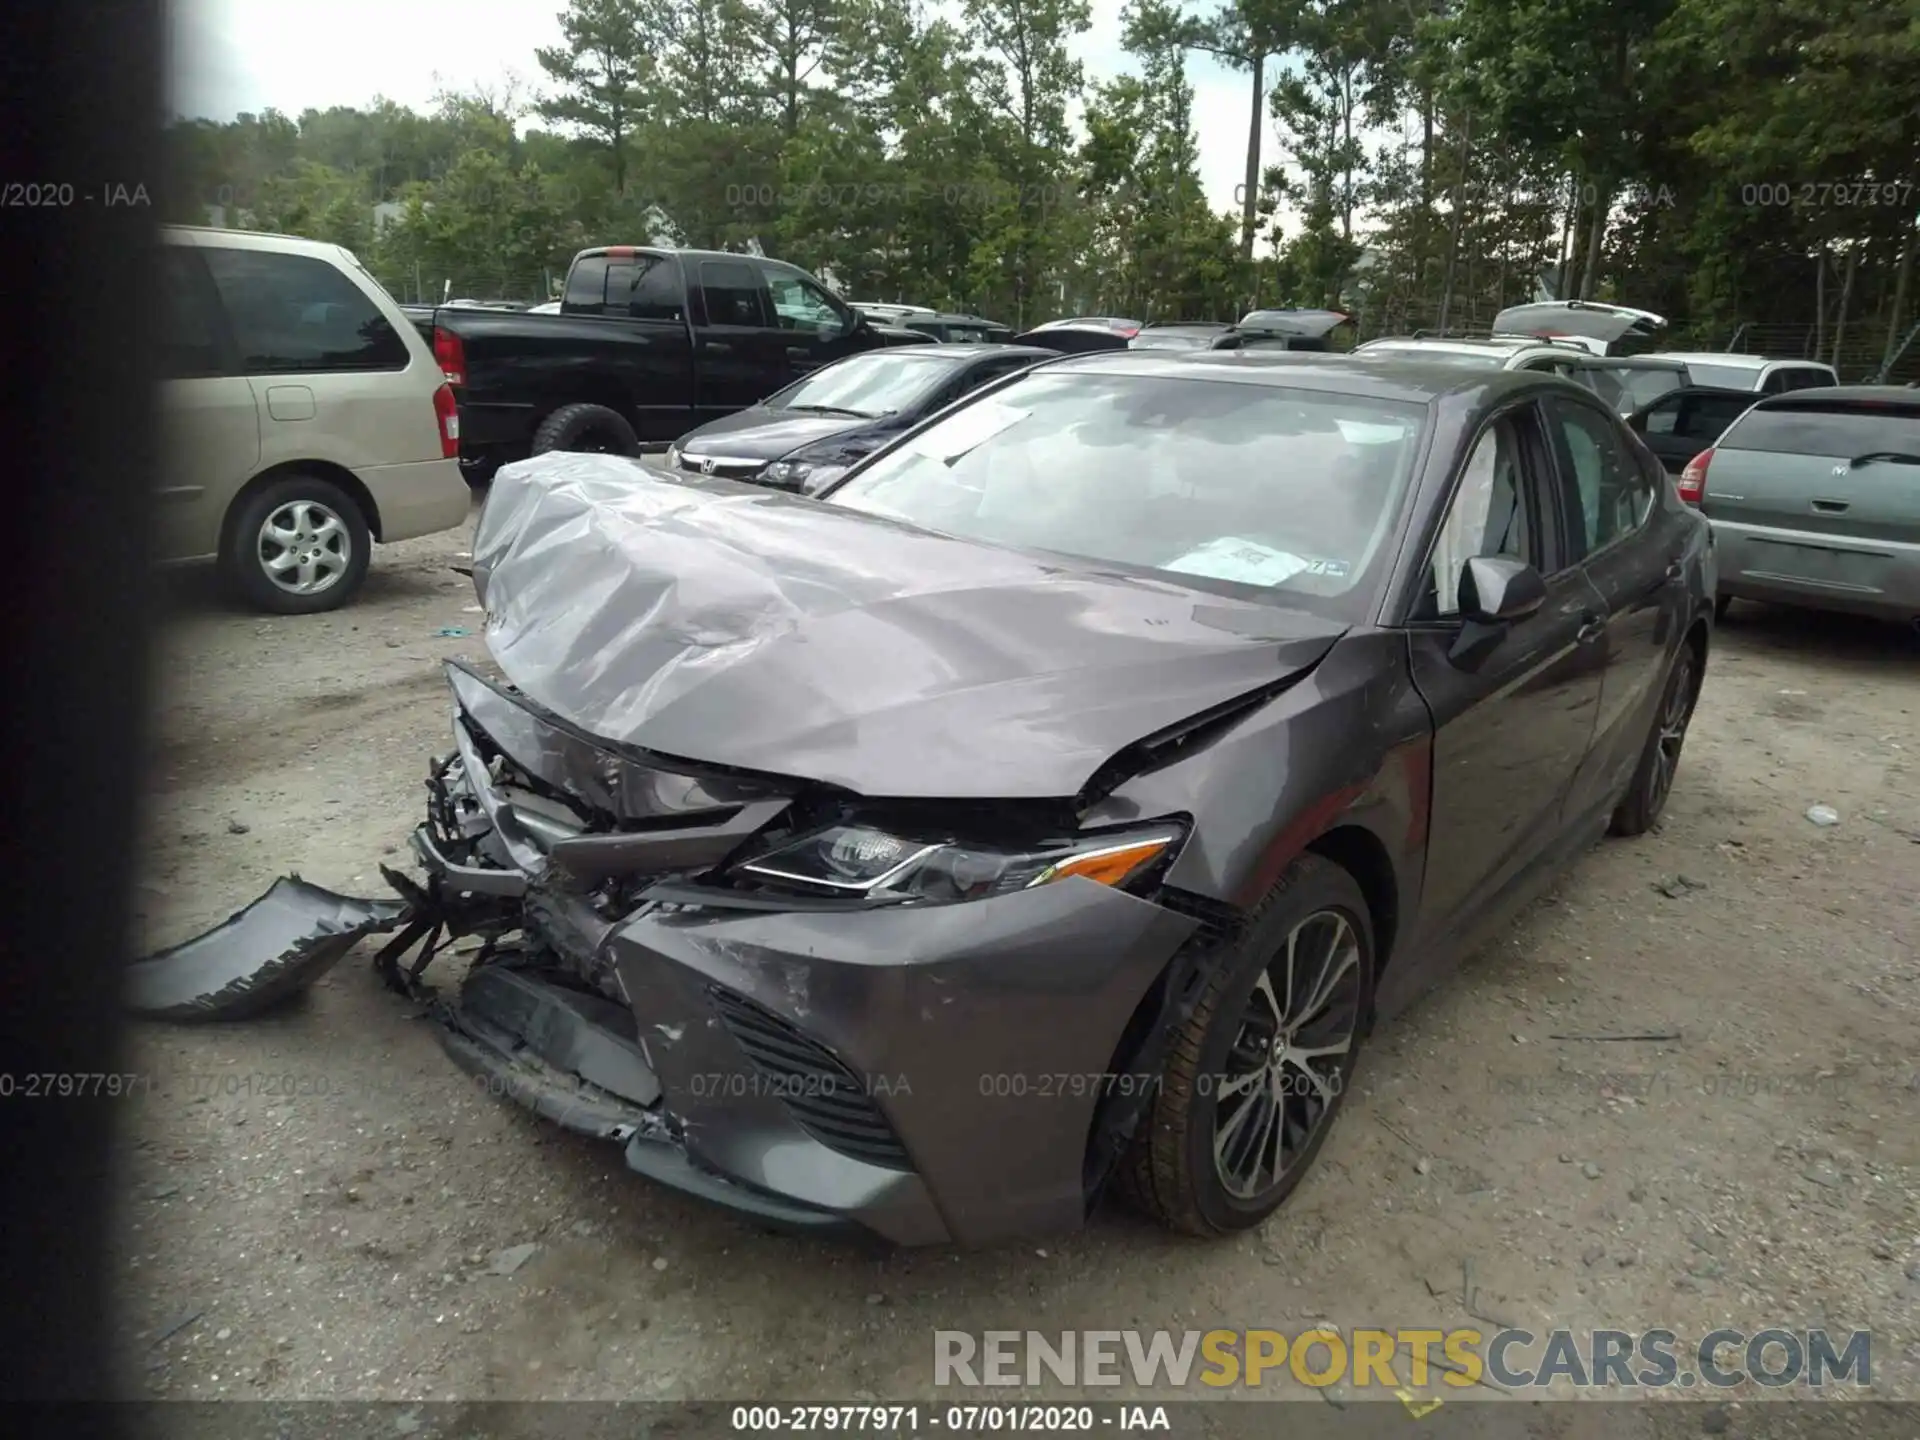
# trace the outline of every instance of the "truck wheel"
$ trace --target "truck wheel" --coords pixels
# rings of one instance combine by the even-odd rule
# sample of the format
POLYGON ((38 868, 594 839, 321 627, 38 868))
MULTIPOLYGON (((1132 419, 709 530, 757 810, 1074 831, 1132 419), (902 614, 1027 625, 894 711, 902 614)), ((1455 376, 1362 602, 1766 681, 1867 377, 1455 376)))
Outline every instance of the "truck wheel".
POLYGON ((638 454, 638 441, 634 431, 623 417, 611 409, 594 404, 580 403, 562 407, 546 417, 535 432, 530 453, 538 455, 554 451, 582 453, 608 453, 629 456, 638 454))
POLYGON ((371 539, 367 522, 358 504, 339 486, 315 475, 291 475, 267 485, 243 499, 232 520, 221 562, 227 581, 250 605, 282 615, 311 614, 335 609, 350 600, 363 583, 370 561, 371 539))

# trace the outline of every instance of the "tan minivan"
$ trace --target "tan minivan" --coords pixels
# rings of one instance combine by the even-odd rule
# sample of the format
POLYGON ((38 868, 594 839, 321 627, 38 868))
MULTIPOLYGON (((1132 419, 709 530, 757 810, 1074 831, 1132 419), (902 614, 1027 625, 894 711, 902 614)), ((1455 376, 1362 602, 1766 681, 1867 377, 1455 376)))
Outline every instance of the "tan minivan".
POLYGON ((471 495, 458 464, 458 416, 452 392, 421 335, 351 252, 332 244, 259 233, 168 226, 161 251, 164 309, 159 348, 164 455, 156 516, 159 558, 167 562, 215 561, 238 593, 260 609, 295 615, 332 609, 348 601, 364 581, 372 543, 402 540, 460 526, 468 515, 471 495))

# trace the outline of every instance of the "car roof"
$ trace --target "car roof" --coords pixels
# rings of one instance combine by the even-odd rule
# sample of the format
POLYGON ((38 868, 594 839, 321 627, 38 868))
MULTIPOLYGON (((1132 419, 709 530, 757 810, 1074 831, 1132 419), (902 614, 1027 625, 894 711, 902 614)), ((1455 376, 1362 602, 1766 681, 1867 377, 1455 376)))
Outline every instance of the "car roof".
POLYGON ((924 344, 904 345, 858 351, 841 359, 848 360, 870 356, 911 356, 936 358, 958 364, 965 364, 996 356, 1027 356, 1049 360, 1059 358, 1059 351, 1036 346, 991 342, 964 344, 948 344, 928 339, 924 344))
POLYGON ((1438 360, 1365 359, 1326 352, 1262 350, 1199 351, 1128 349, 1067 356, 1047 366, 1047 370, 1219 381, 1344 394, 1424 405, 1454 393, 1483 392, 1490 400, 1535 388, 1586 393, 1566 380, 1539 372, 1470 370, 1438 360))
POLYGON ((1910 387, 1890 385, 1841 385, 1803 388, 1765 397, 1758 403, 1770 409, 1792 408, 1793 402, 1816 401, 1857 403, 1871 405, 1896 405, 1910 409, 1916 405, 1916 399, 1910 387))
POLYGON ((1150 322, 1141 329, 1166 330, 1182 330, 1216 332, 1227 332, 1237 327, 1227 322, 1186 321, 1170 321, 1166 322, 1150 322))
POLYGON ((1758 369, 1771 365, 1796 365, 1832 369, 1826 362, 1795 357, 1773 357, 1731 352, 1662 352, 1652 353, 1643 358, 1679 361, 1683 363, 1713 364, 1729 368, 1758 369))
POLYGON ((199 244, 208 243, 228 247, 335 258, 353 253, 338 244, 271 232, 238 230, 201 226, 167 225, 162 227, 163 239, 179 243, 199 244))
POLYGON ((1491 352, 1510 354, 1533 349, 1571 353, 1580 347, 1553 345, 1535 337, 1459 337, 1389 336, 1363 342, 1355 351, 1405 346, 1431 350, 1438 353, 1475 354, 1491 352))

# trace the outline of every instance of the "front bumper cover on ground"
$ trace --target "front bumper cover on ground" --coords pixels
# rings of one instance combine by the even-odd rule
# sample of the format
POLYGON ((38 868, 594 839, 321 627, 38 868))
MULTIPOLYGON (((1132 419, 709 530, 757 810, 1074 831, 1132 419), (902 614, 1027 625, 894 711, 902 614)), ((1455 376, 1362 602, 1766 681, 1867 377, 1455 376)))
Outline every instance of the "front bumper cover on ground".
POLYGON ((149 1017, 185 1022, 237 1019, 252 1016, 311 986, 364 937, 398 928, 408 909, 401 901, 347 897, 291 876, 281 878, 262 896, 218 926, 178 946, 134 962, 126 971, 124 999, 131 1011, 149 1017))

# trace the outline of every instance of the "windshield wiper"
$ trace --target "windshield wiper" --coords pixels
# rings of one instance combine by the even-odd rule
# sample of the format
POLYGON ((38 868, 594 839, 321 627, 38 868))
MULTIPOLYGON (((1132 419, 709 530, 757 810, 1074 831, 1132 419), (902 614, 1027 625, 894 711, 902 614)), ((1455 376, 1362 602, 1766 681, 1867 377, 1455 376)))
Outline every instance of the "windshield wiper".
POLYGON ((1883 462, 1920 465, 1920 456, 1907 452, 1879 451, 1864 454, 1849 461, 1849 468, 1856 468, 1876 462, 1883 462))
POLYGON ((851 418, 875 418, 867 413, 841 407, 817 405, 789 405, 783 408, 796 412, 837 416, 851 418))

